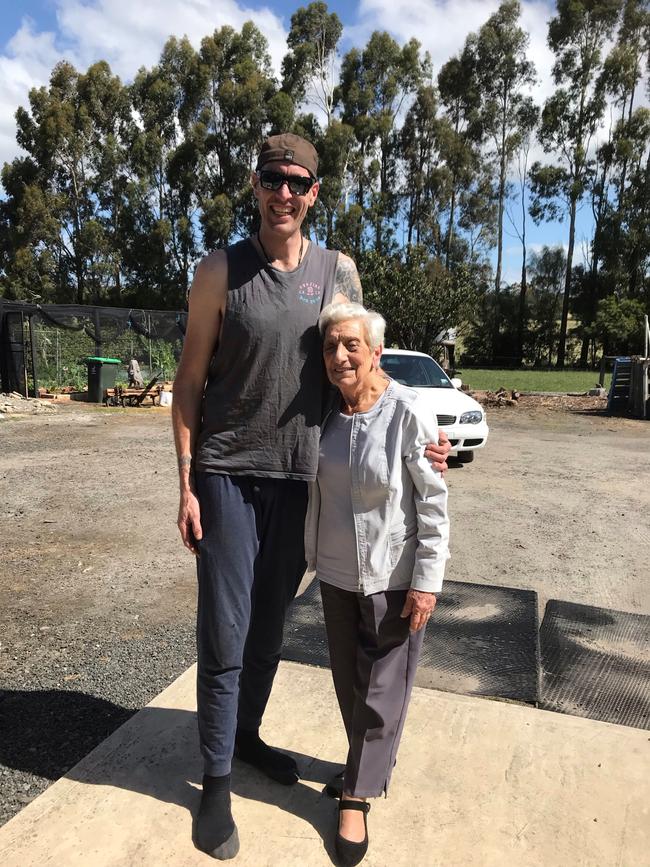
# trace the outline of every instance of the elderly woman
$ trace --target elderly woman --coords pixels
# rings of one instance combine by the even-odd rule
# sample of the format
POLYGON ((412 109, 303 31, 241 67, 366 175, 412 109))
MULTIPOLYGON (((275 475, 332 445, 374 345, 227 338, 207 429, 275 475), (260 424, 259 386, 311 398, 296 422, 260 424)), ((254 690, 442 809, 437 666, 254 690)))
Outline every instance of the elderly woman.
POLYGON ((339 403, 327 416, 322 429, 318 474, 311 486, 305 533, 307 558, 320 583, 334 684, 349 744, 335 845, 340 864, 353 866, 364 858, 368 845, 366 814, 371 807, 366 799, 386 793, 396 757, 426 625, 436 603, 435 593, 441 590, 448 549, 447 491, 441 473, 434 471, 424 455, 425 444, 437 441, 437 421, 414 391, 387 378, 380 369, 385 323, 381 316, 355 303, 327 305, 319 319, 327 376, 340 392, 339 403))

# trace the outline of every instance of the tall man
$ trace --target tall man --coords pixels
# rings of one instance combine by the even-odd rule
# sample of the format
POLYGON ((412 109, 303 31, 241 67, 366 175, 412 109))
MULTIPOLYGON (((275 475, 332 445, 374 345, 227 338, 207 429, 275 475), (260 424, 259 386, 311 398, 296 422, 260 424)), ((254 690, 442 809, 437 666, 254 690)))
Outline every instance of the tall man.
MULTIPOLYGON (((316 324, 321 308, 332 301, 361 301, 361 285, 355 264, 348 256, 316 246, 301 234, 301 224, 318 196, 318 156, 312 144, 293 133, 270 137, 263 145, 251 181, 262 221, 258 235, 207 256, 198 266, 192 286, 185 343, 174 386, 173 418, 180 477, 179 529, 185 546, 198 557, 199 592, 197 622, 199 735, 204 762, 203 793, 196 825, 197 846, 222 861, 236 856, 239 843, 230 805, 230 771, 233 752, 282 784, 296 783, 299 771, 292 758, 264 744, 258 733, 280 656, 284 618, 304 571, 303 530, 307 499, 307 482, 316 476, 323 391, 321 348, 316 324)), ((449 444, 428 447, 436 469, 444 469, 449 444)))

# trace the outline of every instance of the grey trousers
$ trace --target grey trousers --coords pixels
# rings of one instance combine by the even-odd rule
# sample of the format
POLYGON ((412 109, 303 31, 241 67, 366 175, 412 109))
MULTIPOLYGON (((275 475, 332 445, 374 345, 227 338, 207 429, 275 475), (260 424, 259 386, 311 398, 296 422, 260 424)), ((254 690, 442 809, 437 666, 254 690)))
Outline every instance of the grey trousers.
POLYGON ((400 617, 407 591, 403 590, 381 592, 367 596, 339 589, 322 581, 320 585, 329 649, 330 661, 335 689, 349 744, 344 779, 344 791, 356 797, 376 797, 387 791, 405 720, 425 630, 409 633, 409 619, 400 617))

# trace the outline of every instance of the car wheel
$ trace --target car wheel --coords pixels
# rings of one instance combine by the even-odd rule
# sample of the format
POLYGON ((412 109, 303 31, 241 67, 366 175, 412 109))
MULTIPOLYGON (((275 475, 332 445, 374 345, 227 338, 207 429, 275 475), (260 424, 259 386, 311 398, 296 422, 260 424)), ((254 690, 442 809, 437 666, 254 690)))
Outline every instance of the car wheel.
POLYGON ((462 451, 457 454, 457 458, 460 463, 471 463, 474 459, 474 451, 462 451))

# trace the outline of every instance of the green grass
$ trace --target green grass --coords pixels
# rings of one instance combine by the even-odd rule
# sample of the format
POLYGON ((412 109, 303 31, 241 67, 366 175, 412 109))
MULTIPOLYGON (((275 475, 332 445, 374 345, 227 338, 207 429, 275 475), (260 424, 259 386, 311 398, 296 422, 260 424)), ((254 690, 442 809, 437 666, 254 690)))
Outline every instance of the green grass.
MULTIPOLYGON (((509 390, 515 389, 521 392, 553 392, 562 393, 587 391, 598 383, 598 371, 580 371, 568 370, 564 371, 548 370, 495 370, 460 368, 455 372, 470 389, 495 391, 502 387, 509 390)), ((605 388, 607 388, 610 380, 610 374, 606 375, 605 388)))

